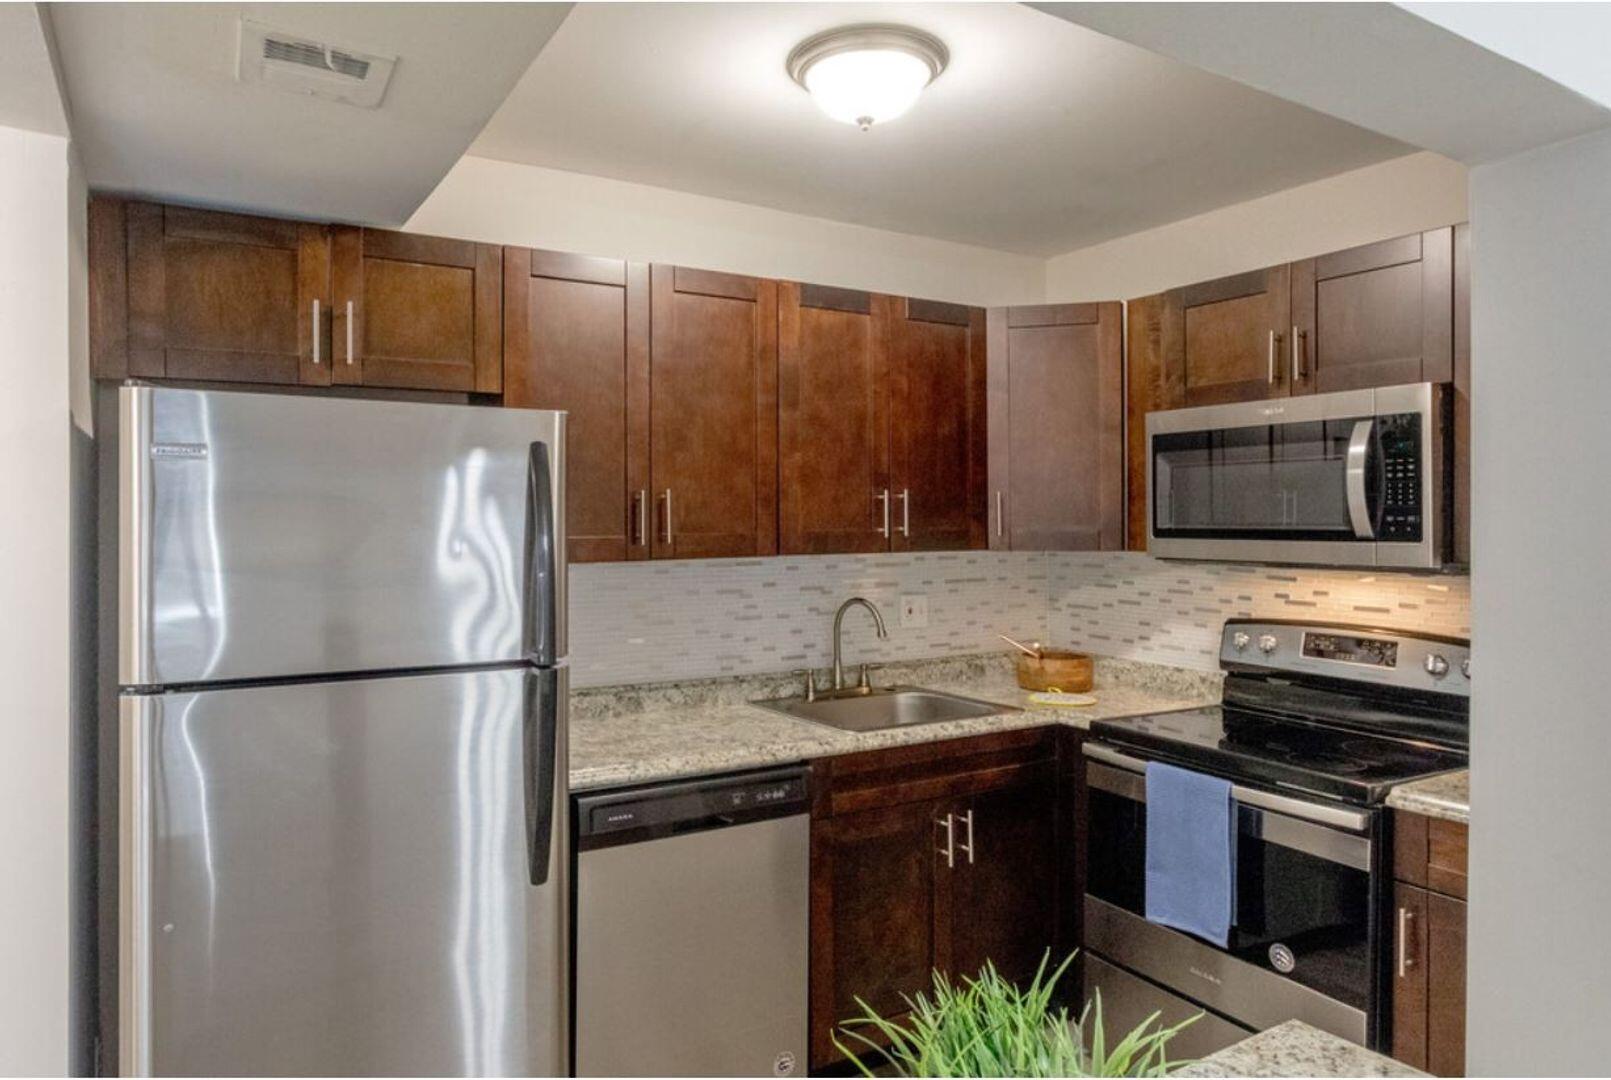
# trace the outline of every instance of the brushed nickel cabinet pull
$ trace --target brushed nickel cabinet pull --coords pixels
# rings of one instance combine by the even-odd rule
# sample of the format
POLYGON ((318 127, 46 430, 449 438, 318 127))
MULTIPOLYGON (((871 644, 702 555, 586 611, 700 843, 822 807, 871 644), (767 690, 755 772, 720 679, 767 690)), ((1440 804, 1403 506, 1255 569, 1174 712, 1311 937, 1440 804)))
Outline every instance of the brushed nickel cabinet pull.
POLYGON ((882 524, 879 530, 879 534, 886 538, 890 537, 891 522, 890 499, 889 489, 885 488, 874 497, 880 502, 882 509, 882 524))
POLYGON ((640 546, 647 545, 647 489, 639 489, 636 494, 635 501, 634 543, 640 546))
POLYGON ((937 854, 944 856, 948 868, 955 868, 955 844, 953 815, 948 813, 944 818, 935 818, 935 824, 945 829, 945 847, 936 849, 937 854))
POLYGON ((673 541, 673 506, 672 489, 668 487, 664 492, 663 496, 665 508, 664 537, 664 543, 669 547, 673 541))
POLYGON ((313 298, 312 303, 312 364, 316 366, 321 364, 321 307, 319 298, 313 298))
POLYGON ((971 809, 959 816, 965 824, 967 837, 966 843, 957 845, 967 856, 968 865, 973 865, 975 861, 974 826, 974 811, 971 809))
POLYGON ((354 303, 349 298, 345 306, 345 323, 346 363, 351 366, 354 362, 354 340, 353 319, 354 303))
POLYGON ((1276 381, 1276 330, 1269 330, 1267 356, 1267 383, 1273 385, 1276 381))
POLYGON ((900 528, 901 536, 910 537, 910 498, 909 489, 902 489, 899 496, 902 501, 902 523, 900 528))
POLYGON ((1004 518, 1003 493, 1001 489, 997 489, 995 494, 996 510, 996 534, 998 538, 1004 536, 1004 518))
POLYGON ((1289 341, 1290 369, 1292 382, 1296 384, 1301 378, 1299 356, 1299 328, 1295 323, 1291 329, 1291 337, 1289 341))
POLYGON ((1404 978, 1410 968, 1414 966, 1416 960, 1410 953, 1410 937, 1409 930, 1414 918, 1414 912, 1407 908, 1399 907, 1397 915, 1397 977, 1404 978))

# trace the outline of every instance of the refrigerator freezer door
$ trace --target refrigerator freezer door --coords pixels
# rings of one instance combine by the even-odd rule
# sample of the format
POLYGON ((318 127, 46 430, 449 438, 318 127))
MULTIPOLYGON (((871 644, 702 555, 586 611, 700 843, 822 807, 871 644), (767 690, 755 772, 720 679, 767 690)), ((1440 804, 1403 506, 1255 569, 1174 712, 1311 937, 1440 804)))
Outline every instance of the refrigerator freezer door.
POLYGON ((553 663, 564 654, 564 414, 552 412, 129 386, 120 389, 120 683, 147 686, 518 661, 553 663))
POLYGON ((120 1069, 126 1074, 223 1075, 564 1075, 568 1074, 568 863, 564 668, 512 668, 459 673, 123 697, 123 833, 121 838, 120 1069), (545 779, 532 764, 545 755, 555 764, 545 779))

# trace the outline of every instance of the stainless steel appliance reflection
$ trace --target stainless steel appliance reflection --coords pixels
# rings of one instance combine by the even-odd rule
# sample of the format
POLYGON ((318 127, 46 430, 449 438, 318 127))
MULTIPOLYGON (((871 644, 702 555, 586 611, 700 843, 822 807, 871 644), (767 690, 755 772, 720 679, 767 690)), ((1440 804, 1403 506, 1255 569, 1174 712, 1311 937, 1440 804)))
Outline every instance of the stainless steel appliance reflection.
POLYGON ((563 414, 129 386, 119 389, 115 428, 118 492, 116 696, 119 748, 118 948, 102 987, 117 992, 117 1068, 125 1074, 564 1075, 569 1065, 563 414))

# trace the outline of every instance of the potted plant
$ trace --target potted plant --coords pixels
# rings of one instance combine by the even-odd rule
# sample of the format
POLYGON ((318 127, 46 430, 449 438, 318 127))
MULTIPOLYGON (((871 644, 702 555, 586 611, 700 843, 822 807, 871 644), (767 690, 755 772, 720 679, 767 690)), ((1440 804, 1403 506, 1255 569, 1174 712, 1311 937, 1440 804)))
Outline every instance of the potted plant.
POLYGON ((882 1017, 858 997, 864 1015, 843 1022, 834 1042, 866 1076, 937 1077, 1160 1077, 1185 1064, 1167 1057, 1167 1043, 1196 1017, 1171 1027, 1160 1026, 1158 1013, 1111 1044, 1103 1027, 1099 993, 1074 1021, 1066 1008, 1050 1008, 1055 986, 1074 958, 1072 954, 1047 976, 1048 953, 1029 985, 1021 989, 1002 977, 989 962, 977 977, 964 977, 958 985, 939 972, 934 973, 932 997, 922 994, 906 999, 911 1011, 904 1023, 882 1017), (858 1045, 860 1052, 851 1049, 845 1041, 858 1045))

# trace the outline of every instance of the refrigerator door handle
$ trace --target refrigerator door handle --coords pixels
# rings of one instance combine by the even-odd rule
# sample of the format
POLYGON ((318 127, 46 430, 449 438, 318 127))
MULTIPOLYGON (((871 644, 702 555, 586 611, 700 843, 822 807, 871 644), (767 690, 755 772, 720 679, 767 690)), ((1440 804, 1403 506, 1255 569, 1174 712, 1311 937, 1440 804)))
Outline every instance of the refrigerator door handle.
POLYGON ((553 844, 558 733, 561 720, 561 688, 559 672, 554 669, 535 669, 527 672, 524 682, 524 718, 523 741, 528 867, 531 886, 543 886, 549 881, 553 844))
POLYGON ((559 580, 558 547, 553 495, 554 485, 548 446, 541 442, 533 442, 529 452, 526 517, 526 535, 527 545, 522 603, 523 621, 523 653, 530 662, 540 665, 551 665, 558 661, 559 580))

